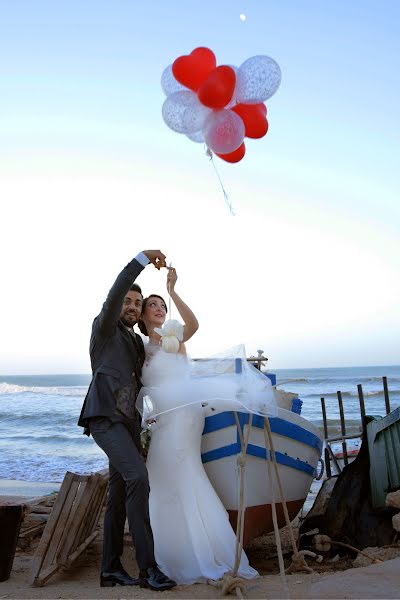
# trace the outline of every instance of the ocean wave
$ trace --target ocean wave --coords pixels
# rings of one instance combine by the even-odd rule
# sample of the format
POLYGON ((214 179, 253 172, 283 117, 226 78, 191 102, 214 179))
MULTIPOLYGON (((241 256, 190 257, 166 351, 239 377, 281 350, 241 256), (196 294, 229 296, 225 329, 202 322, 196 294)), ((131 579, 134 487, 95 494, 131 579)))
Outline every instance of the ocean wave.
POLYGON ((0 394, 19 394, 30 393, 46 395, 71 396, 85 397, 87 390, 87 386, 75 386, 53 387, 28 386, 24 386, 2 382, 0 384, 0 394))
MULTIPOLYGON (((307 397, 309 398, 318 396, 319 397, 328 398, 333 397, 337 398, 337 392, 331 392, 323 393, 325 392, 318 393, 314 392, 307 394, 298 394, 303 398, 307 397)), ((377 390, 363 390, 363 394, 364 398, 369 397, 367 398, 378 397, 383 397, 384 393, 383 390, 375 391, 377 390)), ((353 391, 341 391, 342 398, 358 398, 358 391, 357 390, 353 391)), ((389 389, 390 394, 400 394, 400 389, 389 389)))
MULTIPOLYGON (((346 435, 356 435, 361 433, 361 418, 357 419, 346 419, 345 423, 346 431, 346 435)), ((340 419, 331 418, 333 419, 327 419, 328 436, 341 435, 341 423, 340 419)), ((324 430, 323 419, 312 419, 313 424, 319 428, 323 435, 324 430)))
POLYGON ((33 435, 28 432, 24 435, 12 434, 8 436, 3 436, 3 442, 7 441, 12 442, 18 441, 19 442, 26 441, 30 444, 43 442, 49 444, 56 443, 73 444, 77 444, 82 445, 82 441, 81 438, 76 436, 76 431, 72 434, 68 433, 64 435, 50 433, 49 435, 33 435))
POLYGON ((7 422, 7 426, 14 424, 22 426, 30 425, 34 428, 40 425, 46 425, 52 428, 56 428, 58 426, 66 426, 77 425, 79 415, 78 411, 75 415, 65 412, 57 412, 49 410, 38 413, 28 413, 18 414, 7 412, 0 412, 0 422, 7 422))
MULTIPOLYGON (((315 385, 316 384, 331 384, 336 382, 338 385, 359 384, 363 384, 375 382, 383 383, 383 378, 379 376, 360 376, 356 377, 352 376, 351 377, 341 376, 334 376, 332 377, 326 377, 320 378, 316 377, 298 378, 283 378, 282 381, 277 381, 277 386, 287 383, 302 383, 315 385)), ((393 377, 389 376, 387 379, 389 385, 400 381, 400 377, 393 377)))
POLYGON ((108 466, 107 458, 101 456, 88 459, 83 457, 56 457, 52 460, 48 459, 44 460, 34 457, 15 460, 11 459, 1 466, 0 476, 5 479, 14 479, 22 481, 62 482, 67 470, 79 474, 88 474, 102 470, 108 466))

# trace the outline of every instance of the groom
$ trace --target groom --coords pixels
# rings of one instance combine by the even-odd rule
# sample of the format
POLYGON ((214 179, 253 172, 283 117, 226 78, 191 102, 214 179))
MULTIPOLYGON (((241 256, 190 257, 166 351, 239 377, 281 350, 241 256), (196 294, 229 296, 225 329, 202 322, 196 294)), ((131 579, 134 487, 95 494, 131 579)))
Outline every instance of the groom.
POLYGON ((145 266, 151 262, 158 269, 165 265, 165 256, 160 250, 146 250, 137 255, 119 274, 106 299, 99 315, 94 319, 90 343, 90 355, 93 376, 82 409, 78 424, 85 428, 84 433, 91 435, 97 444, 109 457, 109 489, 104 524, 103 556, 100 583, 101 587, 112 587, 118 584, 126 586, 138 585, 160 591, 170 589, 177 584, 159 570, 155 562, 153 537, 149 516, 149 486, 147 470, 140 453, 140 416, 135 406, 136 397, 141 386, 140 376, 145 354, 142 339, 133 330, 141 315, 143 297, 139 286, 133 283, 145 266), (123 568, 120 560, 123 550, 123 536, 126 516, 136 552, 136 559, 140 570, 138 579, 133 579, 123 568))

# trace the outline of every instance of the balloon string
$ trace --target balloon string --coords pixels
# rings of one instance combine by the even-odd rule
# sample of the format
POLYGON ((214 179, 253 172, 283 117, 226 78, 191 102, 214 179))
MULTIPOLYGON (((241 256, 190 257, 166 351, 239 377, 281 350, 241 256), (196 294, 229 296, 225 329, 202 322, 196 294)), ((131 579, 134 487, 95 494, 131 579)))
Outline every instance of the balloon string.
MULTIPOLYGON (((172 315, 171 311, 172 311, 171 297, 170 292, 170 283, 168 283, 168 293, 169 297, 168 302, 168 309, 169 317, 170 321, 172 317, 171 315, 172 315)), ((170 268, 172 268, 172 262, 170 262, 168 266, 170 268)))
POLYGON ((232 204, 227 193, 225 189, 221 178, 213 160, 213 155, 212 151, 208 148, 207 147, 206 155, 209 156, 211 162, 213 166, 215 172, 217 176, 222 189, 223 194, 225 202, 227 205, 229 209, 232 216, 235 216, 235 212, 234 212, 232 204))

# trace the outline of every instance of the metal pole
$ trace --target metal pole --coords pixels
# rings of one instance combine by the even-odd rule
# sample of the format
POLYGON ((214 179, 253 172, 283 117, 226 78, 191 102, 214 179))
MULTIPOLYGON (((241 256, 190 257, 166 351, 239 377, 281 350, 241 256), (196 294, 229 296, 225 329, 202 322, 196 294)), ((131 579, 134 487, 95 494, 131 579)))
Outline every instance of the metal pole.
POLYGON ((337 391, 340 415, 341 427, 342 443, 343 455, 344 465, 347 465, 348 463, 347 446, 345 438, 346 434, 345 421, 344 416, 343 403, 342 398, 341 391, 337 391))
MULTIPOLYGON (((325 445, 329 444, 327 441, 328 435, 327 419, 326 412, 325 400, 322 396, 321 398, 321 402, 323 421, 324 435, 325 441, 325 445)), ((327 447, 325 446, 324 457, 325 455, 325 466, 328 480, 331 476, 331 472, 330 457, 329 452, 327 447)))
POLYGON ((364 432, 365 424, 365 406, 363 393, 362 384, 358 384, 357 386, 359 399, 360 409, 361 420, 362 428, 362 432, 364 432))
POLYGON ((389 393, 388 390, 387 378, 385 375, 383 378, 383 382, 384 392, 385 402, 386 414, 388 414, 391 412, 390 407, 389 393))
POLYGON ((321 401, 323 420, 324 434, 325 440, 328 439, 328 434, 327 419, 326 412, 325 399, 321 397, 321 401))

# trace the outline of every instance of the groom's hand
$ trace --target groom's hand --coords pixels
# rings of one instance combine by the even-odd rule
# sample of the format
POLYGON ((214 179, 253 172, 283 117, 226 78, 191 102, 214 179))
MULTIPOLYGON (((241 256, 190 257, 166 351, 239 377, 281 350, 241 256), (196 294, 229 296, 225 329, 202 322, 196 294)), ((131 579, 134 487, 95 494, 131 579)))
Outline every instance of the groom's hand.
POLYGON ((156 268, 159 269, 163 267, 166 267, 166 256, 159 250, 144 250, 143 252, 145 255, 156 268))

